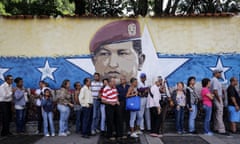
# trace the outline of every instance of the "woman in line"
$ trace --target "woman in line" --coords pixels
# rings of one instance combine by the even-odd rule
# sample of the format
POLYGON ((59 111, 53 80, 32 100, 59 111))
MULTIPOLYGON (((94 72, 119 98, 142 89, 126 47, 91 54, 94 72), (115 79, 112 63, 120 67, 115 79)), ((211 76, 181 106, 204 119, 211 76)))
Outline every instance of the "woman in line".
MULTIPOLYGON (((136 134, 134 127, 135 127, 136 118, 138 117, 138 115, 139 111, 131 111, 130 114, 130 125, 131 133, 130 137, 137 138, 138 138, 137 132, 136 134)), ((131 78, 130 82, 131 84, 129 88, 126 96, 127 98, 136 96, 138 95, 137 88, 138 83, 136 78, 131 78)), ((140 130, 140 122, 138 122, 137 125, 137 130, 140 130)))
POLYGON ((49 135, 50 137, 48 130, 49 129, 48 126, 48 122, 50 127, 51 132, 51 136, 55 136, 55 131, 53 119, 53 99, 51 93, 52 92, 48 89, 45 89, 44 92, 43 98, 41 102, 42 107, 43 111, 42 113, 43 117, 44 127, 44 135, 48 137, 49 135))
POLYGON ((151 132, 150 136, 155 137, 161 137, 163 136, 159 134, 161 121, 161 107, 160 102, 161 98, 160 87, 160 80, 161 79, 157 78, 154 80, 154 84, 155 85, 151 86, 148 96, 147 103, 147 107, 150 108, 151 124, 151 132))
POLYGON ((204 134, 210 136, 214 135, 213 134, 210 129, 210 123, 212 112, 212 100, 214 99, 214 95, 210 92, 209 87, 210 89, 210 79, 206 78, 205 77, 202 81, 202 88, 201 93, 203 105, 203 108, 205 112, 204 127, 204 134))
POLYGON ((62 82, 61 89, 57 91, 57 103, 58 101, 57 109, 58 109, 60 113, 59 128, 59 136, 65 136, 70 135, 70 132, 68 126, 68 121, 70 113, 70 107, 73 107, 73 104, 71 102, 71 94, 69 90, 70 86, 70 82, 69 80, 65 80, 62 82))
POLYGON ((186 104, 186 96, 184 90, 184 83, 182 82, 178 82, 177 84, 177 88, 172 94, 172 98, 174 102, 175 106, 175 115, 176 125, 176 129, 178 134, 182 134, 187 133, 184 130, 184 111, 186 104))

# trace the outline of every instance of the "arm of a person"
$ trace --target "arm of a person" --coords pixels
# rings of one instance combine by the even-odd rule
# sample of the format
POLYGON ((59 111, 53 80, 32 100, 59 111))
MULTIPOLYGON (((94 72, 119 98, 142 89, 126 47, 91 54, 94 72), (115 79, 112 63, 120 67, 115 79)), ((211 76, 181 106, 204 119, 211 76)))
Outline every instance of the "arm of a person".
POLYGON ((191 101, 191 97, 190 90, 188 89, 186 89, 186 100, 187 104, 189 107, 190 110, 192 108, 191 101))
POLYGON ((231 96, 231 99, 233 103, 235 106, 236 111, 239 111, 239 105, 238 105, 234 96, 231 96))
POLYGON ((84 98, 85 92, 84 88, 82 88, 79 95, 79 101, 82 106, 86 106, 86 104, 84 102, 84 98))
POLYGON ((80 95, 76 92, 74 94, 74 102, 75 100, 76 104, 80 104, 78 96, 80 95))
POLYGON ((159 102, 161 99, 161 95, 159 89, 156 87, 151 87, 151 89, 150 89, 153 95, 154 105, 156 107, 160 107, 160 103, 159 102))
POLYGON ((15 99, 18 100, 19 100, 24 97, 24 93, 22 91, 18 90, 16 90, 14 94, 15 99))
MULTIPOLYGON (((213 92, 214 95, 218 102, 220 102, 220 97, 218 95, 218 91, 214 89, 213 92)), ((208 95, 207 94, 207 96, 208 96, 208 95)))
POLYGON ((214 99, 214 95, 210 93, 207 93, 206 96, 210 98, 212 101, 214 99))

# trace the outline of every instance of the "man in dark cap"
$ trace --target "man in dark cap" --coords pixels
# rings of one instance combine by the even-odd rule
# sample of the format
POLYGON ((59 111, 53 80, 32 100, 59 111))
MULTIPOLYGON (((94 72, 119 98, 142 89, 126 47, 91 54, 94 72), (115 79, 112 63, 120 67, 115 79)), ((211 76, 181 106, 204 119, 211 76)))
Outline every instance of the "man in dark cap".
POLYGON ((223 120, 223 106, 224 108, 223 101, 224 95, 222 85, 220 81, 219 80, 221 77, 222 70, 220 69, 215 69, 213 72, 213 78, 211 80, 211 90, 215 97, 214 101, 215 109, 213 118, 214 120, 214 130, 218 132, 219 134, 228 135, 229 135, 226 131, 225 126, 223 120))
POLYGON ((90 46, 90 51, 93 56, 92 59, 93 63, 95 66, 96 72, 100 73, 101 77, 110 77, 115 78, 119 81, 121 76, 125 76, 128 81, 130 78, 138 76, 137 75, 139 69, 140 71, 145 59, 145 55, 142 52, 141 40, 140 27, 138 21, 134 20, 122 20, 118 21, 115 21, 108 24, 99 29, 91 41, 90 46))

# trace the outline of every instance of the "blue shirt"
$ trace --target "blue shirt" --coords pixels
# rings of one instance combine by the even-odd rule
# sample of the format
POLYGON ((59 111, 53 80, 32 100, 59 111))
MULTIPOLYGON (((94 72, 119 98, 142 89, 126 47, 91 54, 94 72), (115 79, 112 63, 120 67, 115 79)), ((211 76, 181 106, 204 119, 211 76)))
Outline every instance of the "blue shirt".
POLYGON ((131 85, 126 84, 124 88, 122 84, 121 84, 116 87, 119 94, 118 97, 119 101, 125 101, 126 99, 126 95, 130 86, 131 85))
POLYGON ((41 102, 43 109, 45 112, 52 112, 53 110, 53 102, 51 98, 45 99, 44 97, 41 102))

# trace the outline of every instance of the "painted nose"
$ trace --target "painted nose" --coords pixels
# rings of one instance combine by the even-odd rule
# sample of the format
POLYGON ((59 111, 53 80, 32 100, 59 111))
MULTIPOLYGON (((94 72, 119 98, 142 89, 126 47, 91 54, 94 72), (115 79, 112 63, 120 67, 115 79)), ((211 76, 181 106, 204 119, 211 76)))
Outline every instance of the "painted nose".
POLYGON ((112 54, 109 62, 109 66, 112 68, 115 68, 119 66, 118 61, 118 56, 113 54, 112 54))

